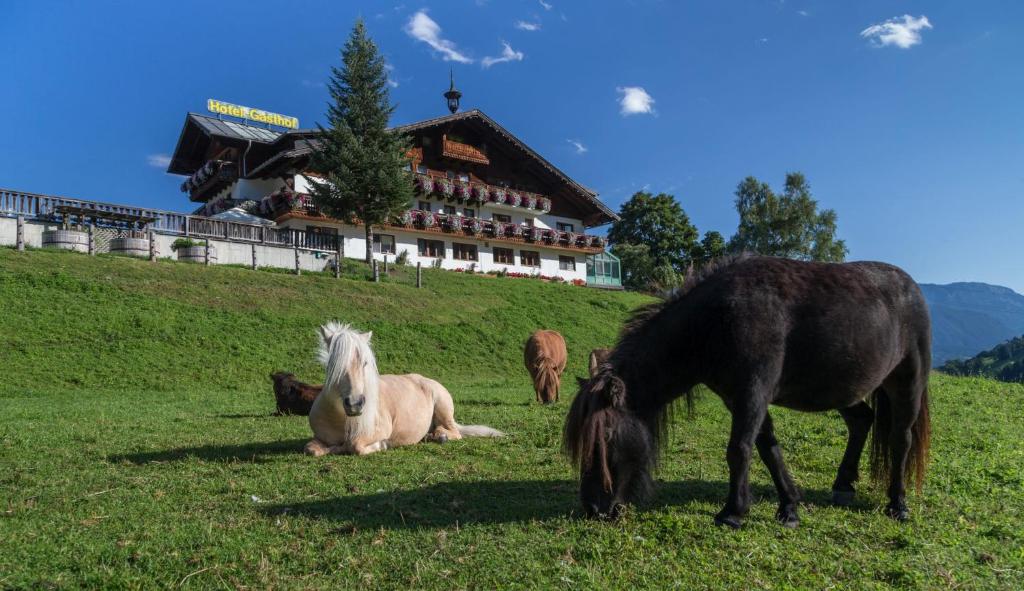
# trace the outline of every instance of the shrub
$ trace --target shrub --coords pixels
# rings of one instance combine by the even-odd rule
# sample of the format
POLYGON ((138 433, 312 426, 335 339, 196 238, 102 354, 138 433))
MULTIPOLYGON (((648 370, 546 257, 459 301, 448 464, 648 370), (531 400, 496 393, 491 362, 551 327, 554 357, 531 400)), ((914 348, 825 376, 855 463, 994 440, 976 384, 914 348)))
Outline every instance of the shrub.
POLYGON ((173 242, 171 246, 171 250, 176 252, 179 249, 183 248, 187 248, 199 246, 206 246, 206 241, 196 241, 189 238, 178 238, 173 242))
POLYGON ((403 249, 397 256, 395 261, 396 265, 404 265, 408 264, 409 253, 407 249, 403 249))

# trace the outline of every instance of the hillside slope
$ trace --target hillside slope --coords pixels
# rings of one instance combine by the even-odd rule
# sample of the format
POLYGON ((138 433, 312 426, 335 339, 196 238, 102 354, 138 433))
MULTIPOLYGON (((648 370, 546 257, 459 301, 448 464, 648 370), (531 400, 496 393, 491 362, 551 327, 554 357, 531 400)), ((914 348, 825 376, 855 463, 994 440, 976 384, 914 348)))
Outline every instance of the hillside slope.
POLYGON ((1008 288, 982 283, 969 283, 963 282, 944 285, 921 284, 922 290, 928 302, 932 316, 933 332, 933 362, 936 367, 949 359, 966 358, 1024 332, 1024 296, 1008 288))
POLYGON ((0 588, 7 589, 642 589, 937 589, 1019 589, 1024 559, 1024 425, 1019 419, 1024 385, 934 374, 930 387, 933 430, 930 470, 922 493, 911 493, 912 520, 901 525, 883 515, 884 487, 861 482, 853 508, 830 506, 830 490, 848 435, 837 413, 803 413, 772 408, 774 429, 801 492, 803 522, 795 531, 779 527, 772 479, 759 459, 751 464, 753 507, 742 531, 719 529, 711 525, 728 492, 729 413, 715 396, 699 395, 692 418, 679 412, 660 462, 656 495, 614 524, 579 518, 577 476, 559 449, 573 381, 567 377, 560 404, 537 405, 521 359, 522 340, 536 326, 556 328, 568 337, 572 374, 583 375, 588 348, 610 343, 630 308, 649 300, 639 296, 524 280, 485 278, 429 271, 422 291, 403 273, 383 283, 213 267, 0 248, 0 588), (311 434, 306 416, 275 417, 267 372, 290 368, 309 381, 324 375, 313 359, 316 325, 333 317, 371 329, 384 372, 418 371, 440 379, 453 393, 460 423, 493 425, 508 436, 409 446, 367 456, 306 457, 300 452, 311 434))
POLYGON ((627 312, 650 299, 626 292, 610 292, 527 279, 497 278, 424 269, 424 289, 415 289, 411 270, 403 270, 378 285, 360 278, 335 280, 323 275, 296 275, 222 267, 205 268, 176 262, 153 263, 111 256, 90 257, 68 253, 0 249, 0 365, 18 381, 4 380, 0 389, 70 387, 139 388, 158 390, 265 387, 271 371, 288 370, 312 382, 322 373, 313 360, 316 327, 334 318, 374 332, 374 345, 383 373, 417 372, 440 378, 463 377, 504 379, 522 372, 522 344, 533 329, 558 329, 567 339, 571 370, 583 372, 590 348, 611 344, 627 312))
POLYGON ((982 352, 966 360, 949 360, 938 369, 951 375, 966 376, 981 376, 1008 382, 1024 382, 1024 336, 1011 339, 991 349, 982 352))

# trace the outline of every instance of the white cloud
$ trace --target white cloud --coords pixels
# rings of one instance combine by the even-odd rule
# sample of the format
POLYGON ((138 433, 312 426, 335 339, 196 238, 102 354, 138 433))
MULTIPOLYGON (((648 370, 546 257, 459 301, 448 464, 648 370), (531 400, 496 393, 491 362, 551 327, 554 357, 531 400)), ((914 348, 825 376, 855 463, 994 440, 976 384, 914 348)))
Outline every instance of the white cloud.
POLYGON ((546 10, 550 11, 553 7, 553 5, 548 3, 543 0, 539 0, 540 5, 546 10))
POLYGON ((525 57, 522 52, 513 50, 509 44, 503 41, 503 49, 501 57, 485 57, 481 60, 481 64, 484 68, 488 68, 493 65, 498 63, 514 61, 522 61, 525 57))
POLYGON ((515 28, 526 31, 537 31, 541 29, 540 23, 534 23, 520 20, 515 23, 515 28))
POLYGON ((393 79, 392 74, 394 70, 393 66, 389 64, 385 64, 384 67, 387 73, 387 83, 390 87, 395 88, 399 88, 399 83, 393 79))
POLYGON ((653 105, 655 101, 642 87, 619 87, 616 89, 621 95, 619 102, 621 107, 620 112, 623 116, 638 114, 654 114, 654 110, 653 105))
POLYGON ((566 141, 573 146, 577 154, 582 154, 587 152, 588 148, 584 145, 583 145, 581 141, 574 139, 567 139, 566 141))
POLYGON ((810 14, 808 11, 804 10, 798 10, 797 13, 798 15, 806 17, 810 16, 810 14))
POLYGON ((151 166, 158 168, 166 169, 169 165, 171 161, 171 156, 162 153, 147 155, 147 163, 151 166))
POLYGON ((895 46, 904 50, 921 43, 921 31, 933 28, 927 17, 923 15, 917 18, 907 15, 892 18, 880 24, 874 24, 863 30, 859 35, 870 40, 875 47, 895 46))
POLYGON ((442 38, 440 26, 426 14, 425 10, 420 10, 411 17, 405 27, 405 32, 415 39, 426 43, 441 55, 445 61, 454 61, 460 63, 473 63, 472 59, 460 52, 452 41, 442 38))

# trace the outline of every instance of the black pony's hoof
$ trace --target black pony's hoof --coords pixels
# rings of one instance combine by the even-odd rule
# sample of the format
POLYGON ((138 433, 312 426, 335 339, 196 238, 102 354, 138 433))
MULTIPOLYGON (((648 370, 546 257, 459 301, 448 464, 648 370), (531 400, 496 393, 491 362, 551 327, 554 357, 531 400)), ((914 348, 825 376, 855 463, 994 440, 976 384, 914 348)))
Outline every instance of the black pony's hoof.
POLYGON ((910 510, 904 505, 889 505, 886 510, 887 515, 894 520, 902 523, 908 521, 910 517, 910 510))
POLYGON ((724 515, 720 513, 714 518, 715 526, 726 526, 734 530, 740 529, 742 525, 742 520, 740 517, 733 515, 724 515))
POLYGON ((795 507, 787 507, 785 508, 780 508, 776 513, 776 520, 784 527, 794 529, 799 526, 800 520, 795 507))
POLYGON ((443 444, 447 442, 448 442, 448 436, 445 434, 441 434, 437 436, 436 440, 438 444, 443 444))
POLYGON ((836 490, 832 490, 832 497, 831 501, 833 505, 841 507, 848 507, 853 504, 855 497, 855 491, 851 490, 850 491, 836 490))

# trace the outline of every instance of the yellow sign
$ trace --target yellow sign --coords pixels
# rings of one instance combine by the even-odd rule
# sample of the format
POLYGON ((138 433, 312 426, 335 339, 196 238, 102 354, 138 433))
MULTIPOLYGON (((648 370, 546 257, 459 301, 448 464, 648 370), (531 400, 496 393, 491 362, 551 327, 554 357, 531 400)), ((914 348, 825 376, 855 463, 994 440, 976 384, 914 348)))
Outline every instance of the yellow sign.
POLYGON ((208 99, 207 106, 209 112, 226 115, 292 129, 298 129, 299 125, 299 120, 295 117, 291 117, 238 105, 219 101, 214 99, 208 99))

